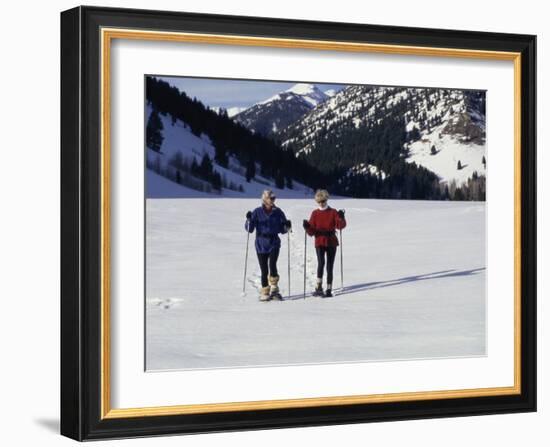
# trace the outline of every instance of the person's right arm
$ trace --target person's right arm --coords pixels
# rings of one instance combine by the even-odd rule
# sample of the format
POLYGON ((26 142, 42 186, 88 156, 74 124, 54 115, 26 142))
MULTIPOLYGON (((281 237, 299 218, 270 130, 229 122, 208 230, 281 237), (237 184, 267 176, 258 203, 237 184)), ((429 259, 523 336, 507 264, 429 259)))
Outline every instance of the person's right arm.
POLYGON ((255 213, 248 211, 246 214, 245 230, 249 232, 250 233, 254 232, 256 225, 255 213))
POLYGON ((314 236, 316 232, 315 214, 316 213, 312 212, 309 221, 305 220, 304 220, 303 224, 304 228, 308 235, 313 236, 314 236))

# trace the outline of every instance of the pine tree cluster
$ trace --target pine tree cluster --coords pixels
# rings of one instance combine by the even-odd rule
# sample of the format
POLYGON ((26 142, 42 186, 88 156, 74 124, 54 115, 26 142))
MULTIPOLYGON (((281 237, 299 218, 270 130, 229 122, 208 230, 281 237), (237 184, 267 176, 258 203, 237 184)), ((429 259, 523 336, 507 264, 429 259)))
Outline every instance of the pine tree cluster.
MULTIPOLYGON (((256 165, 259 165, 261 174, 267 178, 273 179, 279 187, 284 187, 291 184, 293 179, 312 187, 324 182, 324 177, 318 170, 303 160, 296 158, 292 151, 284 149, 278 144, 270 139, 253 133, 242 125, 230 119, 224 110, 219 113, 207 107, 196 98, 191 98, 165 81, 148 75, 146 79, 146 100, 159 114, 171 116, 173 120, 178 119, 189 125, 192 133, 199 137, 203 134, 207 134, 216 150, 215 161, 220 165, 226 167, 230 155, 236 157, 240 164, 247 167, 246 177, 248 181, 256 176, 256 165)), ((203 179, 213 175, 208 173, 208 161, 204 161, 204 167, 199 166, 197 171, 203 179)), ((153 140, 155 127, 153 122, 151 132, 147 132, 147 143, 149 147, 149 134, 153 140)))

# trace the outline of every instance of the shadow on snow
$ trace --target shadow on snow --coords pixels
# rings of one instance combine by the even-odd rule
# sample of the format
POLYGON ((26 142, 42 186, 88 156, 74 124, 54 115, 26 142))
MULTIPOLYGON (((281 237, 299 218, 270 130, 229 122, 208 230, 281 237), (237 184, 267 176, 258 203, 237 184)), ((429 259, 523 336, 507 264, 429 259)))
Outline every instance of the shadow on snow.
MULTIPOLYGON (((369 282, 346 286, 342 289, 334 289, 335 293, 334 297, 370 290, 381 288, 396 286, 412 282, 431 280, 436 279, 471 276, 486 270, 486 267, 458 271, 453 269, 417 275, 414 275, 396 279, 384 281, 379 281, 369 282)), ((301 294, 294 294, 289 297, 284 297, 284 300, 297 300, 305 298, 302 292, 301 294)), ((306 292, 306 297, 312 297, 312 292, 306 292)))

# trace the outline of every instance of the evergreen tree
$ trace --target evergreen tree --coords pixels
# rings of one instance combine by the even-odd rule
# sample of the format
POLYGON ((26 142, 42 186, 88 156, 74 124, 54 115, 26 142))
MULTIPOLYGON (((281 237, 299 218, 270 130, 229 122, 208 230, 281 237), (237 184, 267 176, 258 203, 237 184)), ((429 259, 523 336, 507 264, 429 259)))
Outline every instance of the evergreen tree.
POLYGON ((275 177, 275 183, 276 187, 280 189, 284 189, 285 185, 285 178, 282 172, 283 171, 278 171, 275 177))
POLYGON ((460 200, 465 200, 464 194, 462 190, 462 188, 456 188, 454 195, 453 200, 462 201, 460 200))
POLYGON ((457 164, 457 170, 461 170, 462 169, 462 165, 460 159, 457 164))
POLYGON ((433 145, 432 144, 431 149, 430 151, 431 155, 435 155, 437 152, 436 147, 435 149, 435 145, 433 145))
POLYGON ((482 158, 482 163, 484 167, 485 169, 486 167, 486 159, 484 155, 482 158))
POLYGON ((286 176, 286 187, 289 189, 293 189, 293 184, 292 177, 288 176, 287 178, 286 176))
POLYGON ((149 117, 146 129, 146 143, 147 147, 159 153, 164 138, 161 131, 163 130, 163 125, 158 113, 157 110, 153 110, 149 117))
POLYGON ((256 166, 255 162, 253 158, 249 158, 249 159, 246 165, 246 170, 245 177, 246 175, 246 180, 248 183, 255 177, 256 171, 256 166))
POLYGON ((210 183, 211 183, 213 188, 219 191, 221 190, 222 186, 222 179, 219 173, 215 171, 211 173, 210 183))
POLYGON ((191 173, 194 175, 199 175, 199 167, 195 159, 194 157, 191 166, 191 173))
POLYGON ((228 165, 228 155, 227 150, 225 146, 221 144, 218 144, 215 148, 215 159, 218 164, 223 167, 227 167, 228 165))
POLYGON ((201 164, 199 168, 200 172, 203 177, 203 178, 208 179, 211 175, 213 170, 213 166, 210 158, 207 153, 205 153, 201 162, 201 164))
POLYGON ((160 156, 157 155, 153 166, 153 169, 156 173, 161 174, 161 161, 160 156))

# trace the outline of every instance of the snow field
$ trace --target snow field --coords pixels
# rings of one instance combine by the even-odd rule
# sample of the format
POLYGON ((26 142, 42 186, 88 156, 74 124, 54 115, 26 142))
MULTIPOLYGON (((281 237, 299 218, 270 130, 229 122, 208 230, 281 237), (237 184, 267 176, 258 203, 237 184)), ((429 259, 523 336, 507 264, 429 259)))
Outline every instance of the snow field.
POLYGON ((245 212, 259 205, 256 199, 192 198, 188 199, 146 199, 146 365, 148 370, 209 368, 370 361, 486 355, 485 324, 485 204, 474 202, 393 201, 362 199, 331 200, 330 206, 346 209, 348 225, 343 234, 344 264, 344 290, 340 292, 340 248, 337 253, 334 276, 335 298, 310 297, 315 283, 316 260, 312 237, 307 239, 306 266, 307 298, 303 299, 304 234, 300 221, 309 216, 315 205, 311 199, 279 199, 278 204, 295 226, 290 236, 283 235, 278 265, 283 302, 258 302, 260 276, 254 245, 254 235, 250 235, 246 295, 242 295, 246 240, 244 228, 245 212), (288 290, 287 255, 290 240, 291 291, 288 290))

